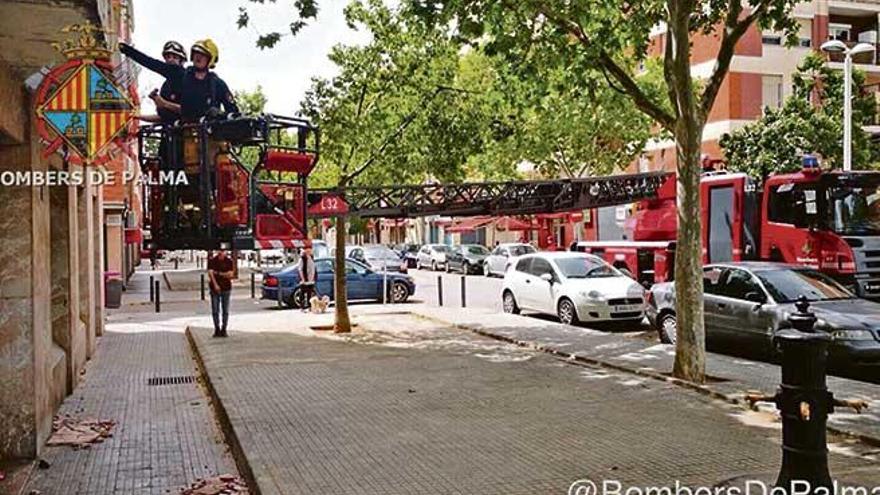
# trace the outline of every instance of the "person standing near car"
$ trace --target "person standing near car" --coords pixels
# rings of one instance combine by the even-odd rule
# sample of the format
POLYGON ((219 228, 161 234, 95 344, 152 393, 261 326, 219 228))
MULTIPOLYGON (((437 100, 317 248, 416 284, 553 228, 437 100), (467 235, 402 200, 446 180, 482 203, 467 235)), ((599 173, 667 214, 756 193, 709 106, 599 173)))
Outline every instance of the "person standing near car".
POLYGON ((228 256, 224 250, 219 250, 216 254, 209 259, 207 268, 210 285, 212 315, 214 326, 214 337, 227 337, 227 326, 229 314, 229 306, 231 291, 231 281, 234 275, 233 259, 228 256))
POLYGON ((299 266, 300 286, 303 294, 302 309, 305 313, 308 311, 311 303, 311 299, 316 293, 315 284, 316 286, 316 268, 312 252, 312 244, 310 240, 306 240, 300 260, 299 266))

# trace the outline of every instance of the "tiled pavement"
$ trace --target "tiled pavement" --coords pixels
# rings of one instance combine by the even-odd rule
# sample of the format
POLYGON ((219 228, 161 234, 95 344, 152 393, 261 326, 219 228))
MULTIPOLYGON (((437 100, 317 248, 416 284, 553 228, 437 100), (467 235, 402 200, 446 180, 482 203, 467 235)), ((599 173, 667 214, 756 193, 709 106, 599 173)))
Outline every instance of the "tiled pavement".
MULTIPOLYGON (((132 322, 122 313, 110 317, 105 334, 99 341, 97 352, 78 388, 64 402, 59 413, 82 418, 112 419, 117 422, 112 437, 87 449, 75 450, 65 446, 46 448, 42 457, 51 465, 48 469, 35 469, 24 494, 37 489, 42 495, 155 494, 175 493, 200 477, 226 473, 237 473, 236 466, 224 443, 206 394, 198 383, 189 383, 155 386, 148 385, 148 378, 197 375, 182 326, 132 322)), ((141 289, 139 280, 129 291, 136 294, 141 289)))
MULTIPOLYGON (((542 349, 564 357, 574 356, 590 362, 597 362, 656 376, 667 374, 673 369, 674 348, 640 334, 618 334, 565 325, 545 320, 498 313, 482 309, 455 310, 425 306, 413 306, 412 311, 423 316, 443 321, 453 325, 507 341, 542 349)), ((780 382, 780 370, 776 365, 713 353, 707 353, 707 373, 714 379, 706 384, 706 389, 732 400, 741 400, 745 391, 756 390, 772 394, 780 382)), ((861 414, 839 408, 829 419, 829 425, 842 431, 880 441, 880 385, 830 376, 827 381, 829 389, 839 398, 865 399, 869 404, 869 409, 861 414)))
MULTIPOLYGON (((671 384, 611 370, 570 365, 552 357, 404 315, 360 315, 361 332, 343 340, 333 336, 311 337, 300 327, 315 318, 290 314, 286 329, 234 331, 229 339, 210 339, 208 329, 195 327, 189 330, 262 493, 356 494, 565 494, 571 482, 582 478, 618 480, 626 484, 665 484, 677 479, 688 484, 709 485, 746 477, 772 482, 779 464, 778 429, 746 426, 748 415, 738 408, 671 384)), ((880 482, 878 466, 862 458, 832 455, 832 469, 841 479, 873 485, 880 482)))

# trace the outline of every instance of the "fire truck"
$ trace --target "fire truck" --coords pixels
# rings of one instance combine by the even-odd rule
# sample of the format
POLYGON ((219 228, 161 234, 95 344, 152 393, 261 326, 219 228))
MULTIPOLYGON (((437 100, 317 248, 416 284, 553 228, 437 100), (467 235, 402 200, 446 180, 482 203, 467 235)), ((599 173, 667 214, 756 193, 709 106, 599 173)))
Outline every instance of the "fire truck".
MULTIPOLYGON (((707 263, 731 261, 760 260, 774 261, 812 266, 842 282, 863 298, 880 298, 880 172, 851 172, 822 170, 815 158, 805 157, 803 170, 793 173, 772 175, 761 183, 742 173, 708 172, 701 180, 700 193, 703 234, 703 261, 707 263)), ((628 271, 646 285, 673 279, 677 220, 676 201, 676 178, 671 174, 653 199, 639 201, 634 214, 626 221, 625 228, 632 241, 579 242, 574 249, 599 255, 615 266, 628 271)))
POLYGON ((161 125, 142 126, 139 131, 139 158, 143 175, 144 249, 149 251, 187 249, 207 250, 218 249, 290 248, 301 246, 307 235, 307 178, 319 160, 320 133, 317 128, 304 119, 267 114, 254 117, 238 117, 171 126, 161 125))

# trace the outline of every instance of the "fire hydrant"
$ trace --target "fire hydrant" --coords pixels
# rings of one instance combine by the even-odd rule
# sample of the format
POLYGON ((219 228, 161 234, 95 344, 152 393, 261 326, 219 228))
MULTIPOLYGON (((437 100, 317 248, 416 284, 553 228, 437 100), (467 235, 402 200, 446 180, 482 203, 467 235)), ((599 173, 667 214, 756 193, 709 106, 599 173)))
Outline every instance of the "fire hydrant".
POLYGON ((817 320, 814 314, 809 311, 809 302, 801 295, 796 304, 797 312, 790 315, 789 320, 792 328, 780 330, 774 337, 774 342, 782 354, 782 382, 775 395, 771 396, 751 393, 745 396, 752 406, 758 401, 773 402, 781 413, 783 432, 783 460, 775 486, 791 492, 793 482, 807 483, 813 493, 820 488, 833 489, 833 483, 828 467, 828 454, 826 432, 827 416, 833 412, 835 406, 851 407, 858 412, 867 407, 867 403, 860 400, 836 400, 826 386, 827 348, 831 338, 827 333, 815 333, 814 326, 817 320))

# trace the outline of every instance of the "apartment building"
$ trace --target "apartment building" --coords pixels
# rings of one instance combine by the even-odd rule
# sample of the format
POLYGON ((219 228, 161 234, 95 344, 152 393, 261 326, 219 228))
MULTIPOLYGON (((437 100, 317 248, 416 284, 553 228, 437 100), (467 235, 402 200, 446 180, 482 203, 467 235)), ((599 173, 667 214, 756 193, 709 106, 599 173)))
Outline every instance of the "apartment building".
MULTIPOLYGON (((702 151, 713 158, 722 158, 722 152, 718 144, 719 138, 759 118, 766 107, 778 107, 793 92, 792 75, 803 58, 813 51, 818 51, 822 43, 830 39, 839 39, 851 46, 862 41, 877 45, 880 28, 880 0, 851 1, 847 0, 813 0, 796 5, 793 13, 800 25, 797 46, 785 48, 782 34, 763 30, 756 26, 751 27, 737 45, 728 75, 721 88, 704 130, 702 151)), ((648 144, 642 158, 630 167, 630 171, 674 170, 676 160, 674 143, 670 140, 658 140, 648 144)), ((693 42, 691 70, 694 77, 708 77, 713 69, 720 42, 720 35, 695 35, 693 42)), ((880 89, 880 57, 875 51, 854 56, 854 67, 866 73, 869 90, 876 92, 880 89)), ((663 53, 665 37, 661 30, 657 35, 653 48, 658 56, 663 53)), ((829 65, 842 69, 843 55, 827 55, 829 65)))

